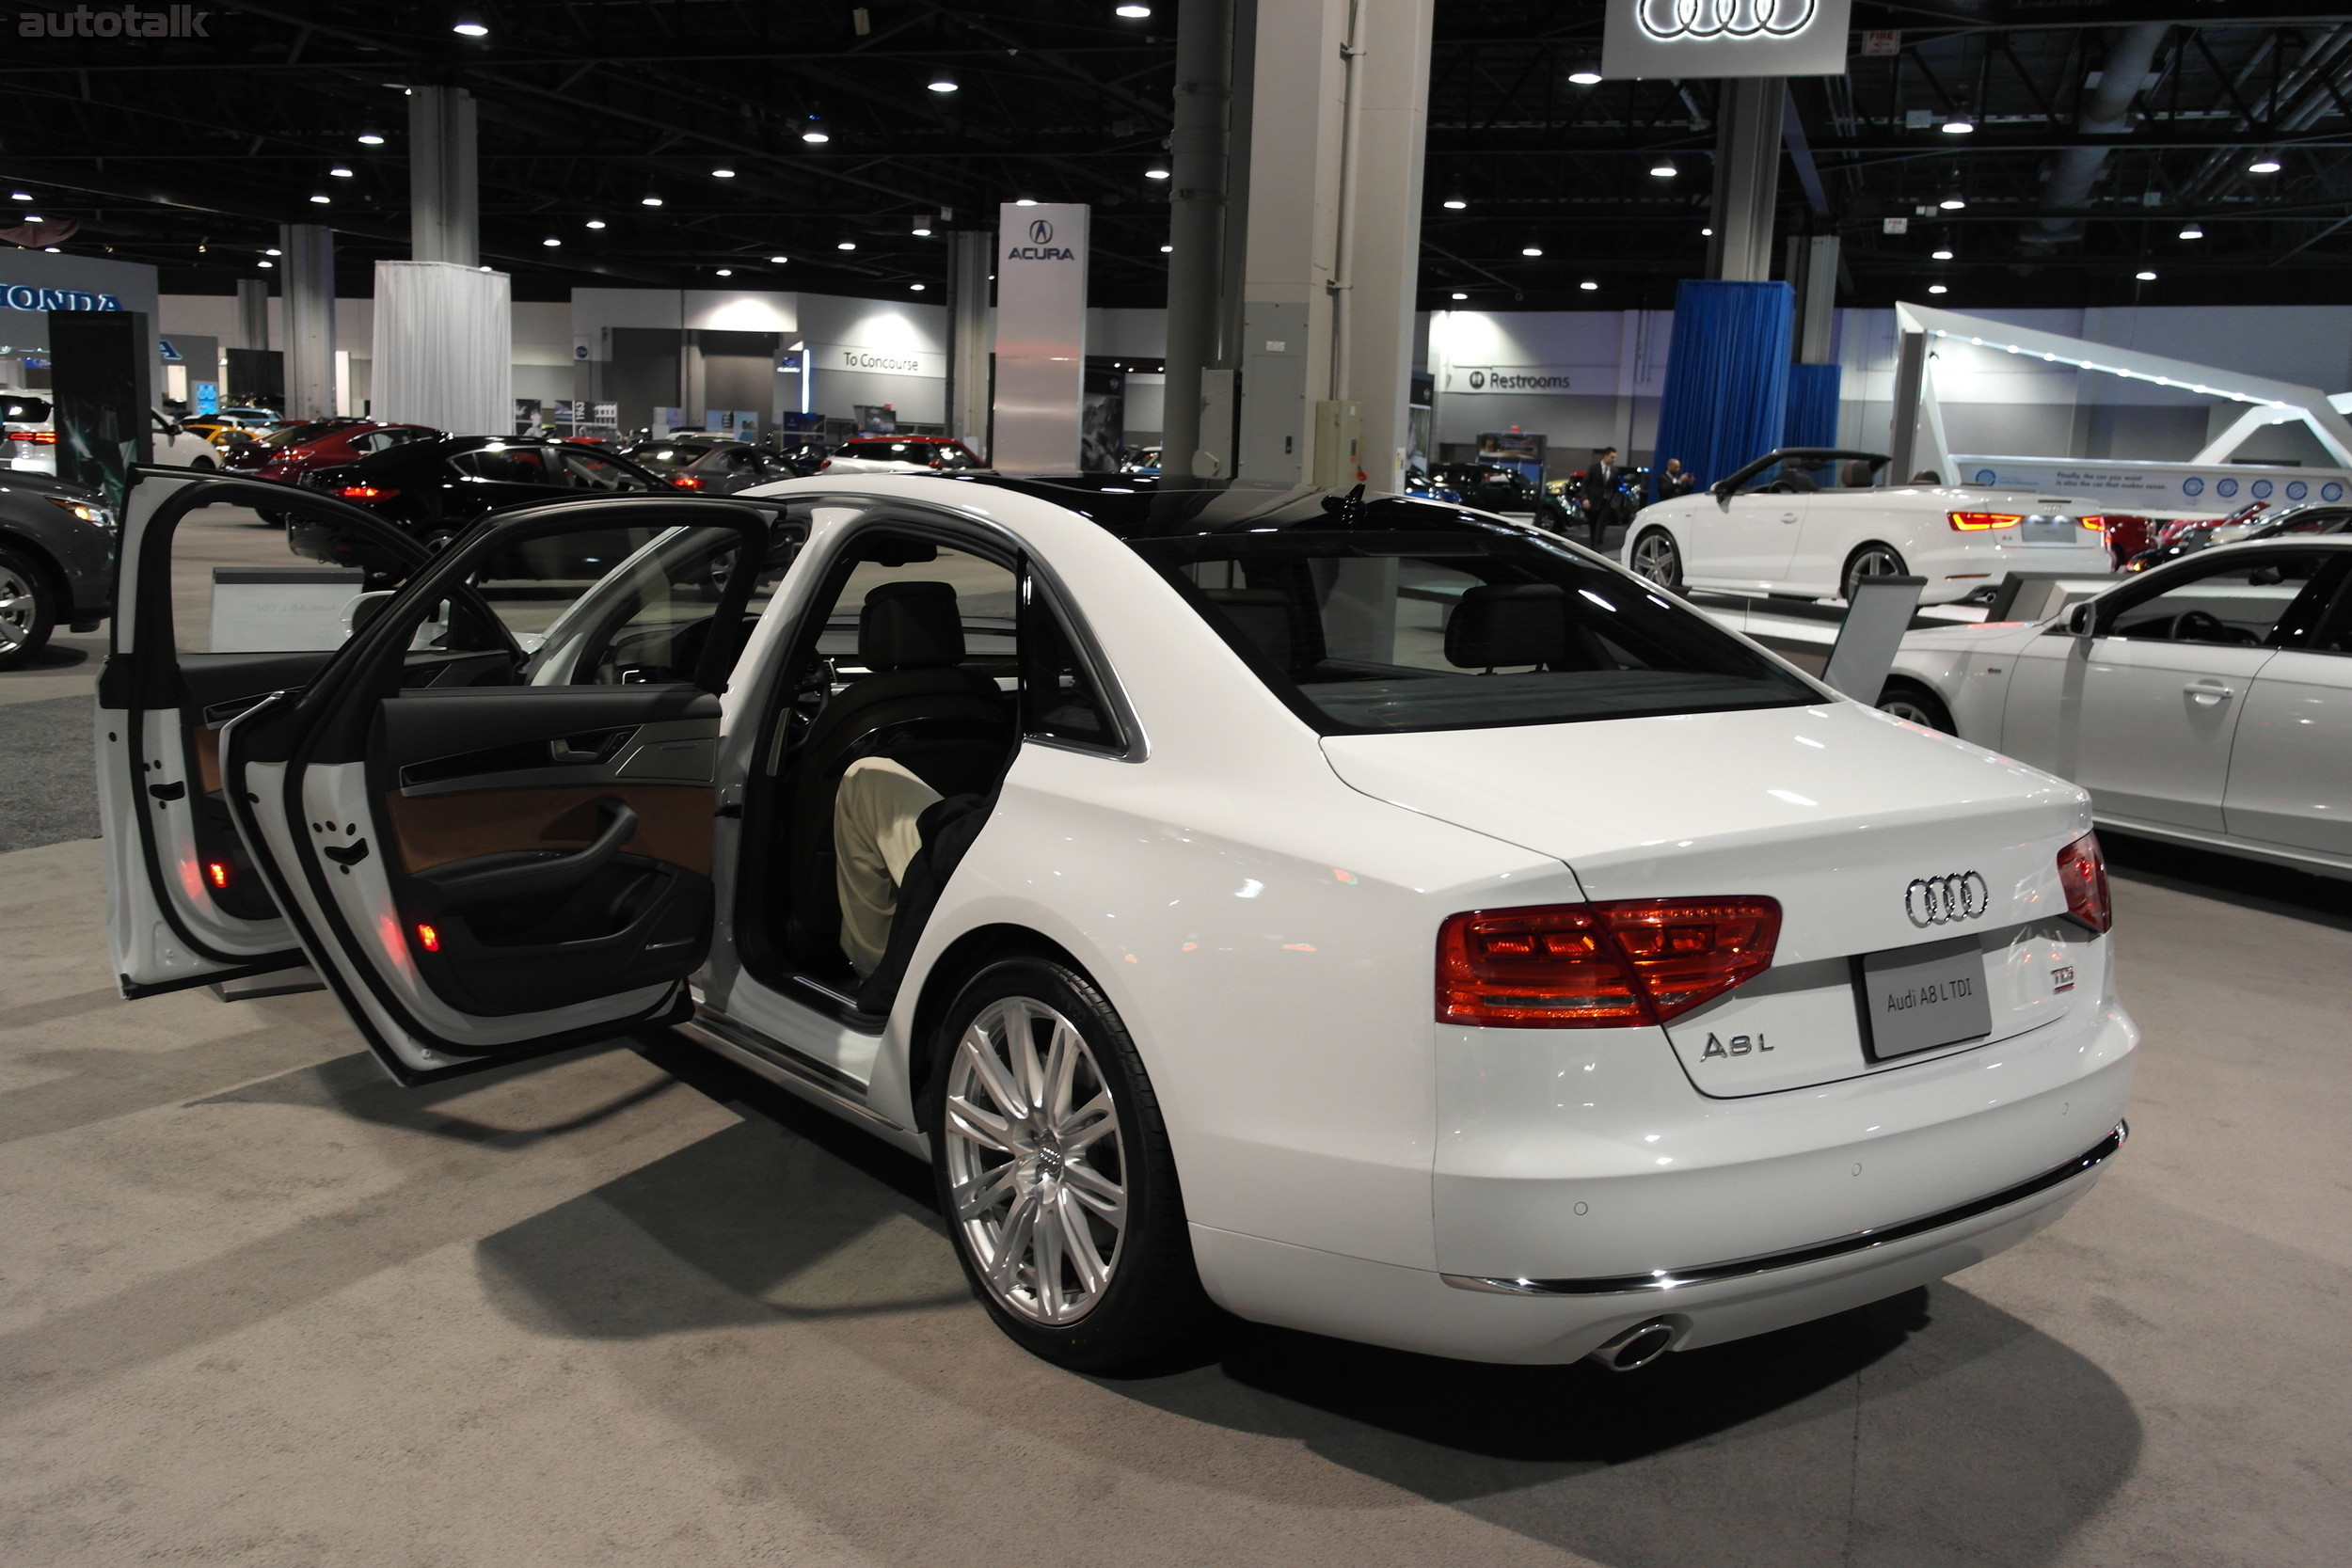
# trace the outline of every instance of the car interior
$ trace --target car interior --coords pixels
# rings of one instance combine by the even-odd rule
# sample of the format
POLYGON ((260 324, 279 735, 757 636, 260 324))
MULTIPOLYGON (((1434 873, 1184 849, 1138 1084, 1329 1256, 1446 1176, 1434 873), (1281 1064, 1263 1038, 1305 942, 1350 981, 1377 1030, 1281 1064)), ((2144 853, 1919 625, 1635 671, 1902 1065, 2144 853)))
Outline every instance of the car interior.
POLYGON ((2340 558, 2317 553, 2265 553, 2259 560, 2221 562, 2131 598, 2106 613, 2101 634, 2122 639, 2277 647, 2299 641, 2316 624, 2343 573, 2340 558))

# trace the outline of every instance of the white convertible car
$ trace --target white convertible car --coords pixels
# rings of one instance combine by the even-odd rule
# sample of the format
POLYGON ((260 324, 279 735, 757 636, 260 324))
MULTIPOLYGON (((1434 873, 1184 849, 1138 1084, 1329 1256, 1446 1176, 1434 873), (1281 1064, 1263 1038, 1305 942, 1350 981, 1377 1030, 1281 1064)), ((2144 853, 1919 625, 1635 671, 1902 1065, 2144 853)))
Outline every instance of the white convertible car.
POLYGON ((1531 528, 1428 499, 944 477, 810 477, 724 499, 594 497, 488 517, 433 559, 353 507, 304 491, 291 543, 407 584, 353 607, 340 649, 209 655, 167 592, 175 535, 209 502, 295 501, 282 487, 149 471, 124 528, 122 603, 96 717, 117 963, 126 995, 314 966, 388 1072, 410 1085, 643 1030, 672 1028, 932 1164, 952 1242, 983 1305, 1021 1345, 1071 1368, 1109 1369, 1166 1353, 1214 1312, 1443 1355, 1534 1364, 1596 1356, 1614 1369, 1838 1312, 1961 1270, 2055 1221, 2119 1148, 2137 1032, 2114 994, 2106 874, 2080 788, 1842 698, 1613 564, 1531 528), (834 805, 845 767, 891 758, 938 789, 879 968, 854 974, 840 944, 834 805))
POLYGON ((1880 705, 2089 785, 2098 820, 2142 833, 2341 876, 2352 876, 2352 536, 2293 536, 2206 549, 2136 577, 2043 624, 2005 623, 1913 633, 1906 637, 1880 705))
POLYGON ((1812 597, 1851 597, 1853 581, 1865 576, 1923 577, 1922 603, 1954 602, 1991 592, 2010 570, 2104 576, 2112 569, 2098 513, 2090 503, 2059 497, 1979 486, 1916 484, 1872 487, 1867 471, 1888 461, 1883 455, 1820 449, 1782 449, 1758 459, 1707 490, 1643 508, 1627 531, 1624 560, 1634 572, 1661 585, 1812 597), (1849 484, 1825 488, 1806 469, 1842 462, 1849 484))

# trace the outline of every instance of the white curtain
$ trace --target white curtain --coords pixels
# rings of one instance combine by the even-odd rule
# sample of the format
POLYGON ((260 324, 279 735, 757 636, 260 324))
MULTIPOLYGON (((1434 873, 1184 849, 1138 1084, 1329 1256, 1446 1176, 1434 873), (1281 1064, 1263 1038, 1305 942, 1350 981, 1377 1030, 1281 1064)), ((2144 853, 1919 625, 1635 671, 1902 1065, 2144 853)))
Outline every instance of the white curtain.
POLYGON ((514 429, 511 358, 511 280, 507 275, 445 261, 378 261, 375 268, 372 417, 379 421, 421 423, 457 435, 505 435, 514 429))

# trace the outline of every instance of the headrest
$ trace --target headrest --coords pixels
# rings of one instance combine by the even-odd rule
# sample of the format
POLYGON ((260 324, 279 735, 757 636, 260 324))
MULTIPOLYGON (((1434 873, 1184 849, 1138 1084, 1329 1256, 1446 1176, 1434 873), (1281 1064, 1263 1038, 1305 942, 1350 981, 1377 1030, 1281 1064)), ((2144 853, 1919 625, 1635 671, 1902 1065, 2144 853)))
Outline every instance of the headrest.
POLYGON ((1446 659, 1458 668, 1471 669, 1554 664, 1568 658, 1567 608, 1564 590, 1557 584, 1479 585, 1467 590, 1447 622, 1443 643, 1446 659))
POLYGON ((867 593, 860 616, 859 649, 862 662, 871 671, 946 667, 961 664, 966 656, 957 595, 952 586, 942 581, 901 581, 880 584, 867 593))
POLYGON ((1279 589, 1205 589, 1202 594, 1223 613, 1259 652, 1279 668, 1288 669, 1292 663, 1291 610, 1288 596, 1279 589))
POLYGON ((1842 467, 1840 483, 1843 487, 1859 488, 1869 488, 1872 483, 1872 465, 1866 460, 1850 460, 1842 467))

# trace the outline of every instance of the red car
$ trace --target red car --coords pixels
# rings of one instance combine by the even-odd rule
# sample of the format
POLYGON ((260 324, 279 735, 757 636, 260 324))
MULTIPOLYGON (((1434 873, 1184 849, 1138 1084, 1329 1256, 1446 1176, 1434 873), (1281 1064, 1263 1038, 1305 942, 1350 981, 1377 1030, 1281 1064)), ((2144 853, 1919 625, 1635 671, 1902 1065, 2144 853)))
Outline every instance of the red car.
POLYGON ((439 439, 443 432, 417 424, 388 424, 357 418, 336 418, 298 423, 268 434, 230 454, 225 465, 230 469, 295 483, 304 474, 314 469, 348 465, 375 452, 420 440, 439 439))

